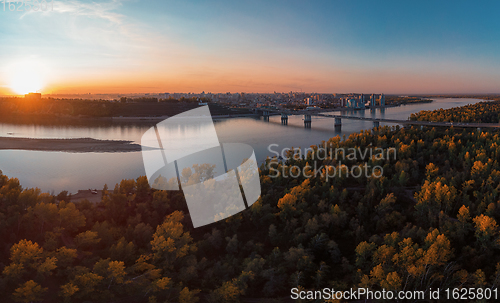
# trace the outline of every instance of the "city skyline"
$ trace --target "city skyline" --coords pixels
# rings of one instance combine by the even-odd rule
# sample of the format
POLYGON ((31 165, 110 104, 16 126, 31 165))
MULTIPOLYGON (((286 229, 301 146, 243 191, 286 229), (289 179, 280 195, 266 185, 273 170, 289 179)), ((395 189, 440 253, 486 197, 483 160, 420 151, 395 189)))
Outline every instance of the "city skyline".
POLYGON ((31 12, 0 11, 0 37, 3 53, 0 65, 0 95, 21 94, 36 91, 46 94, 195 92, 257 92, 261 93, 297 91, 325 93, 360 92, 381 92, 395 94, 498 93, 497 84, 500 80, 500 26, 494 22, 500 3, 483 1, 481 6, 462 1, 451 4, 444 1, 411 3, 388 1, 381 4, 368 1, 298 2, 253 2, 237 3, 218 1, 209 3, 160 1, 143 2, 131 1, 106 1, 97 3, 86 1, 54 1, 53 11, 31 12))

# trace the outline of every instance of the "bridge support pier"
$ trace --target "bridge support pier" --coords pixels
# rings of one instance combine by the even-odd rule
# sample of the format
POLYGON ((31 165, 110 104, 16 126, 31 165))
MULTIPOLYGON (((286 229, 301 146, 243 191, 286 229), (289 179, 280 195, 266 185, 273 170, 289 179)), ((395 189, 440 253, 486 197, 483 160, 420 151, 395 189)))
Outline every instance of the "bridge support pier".
POLYGON ((263 120, 269 122, 269 111, 263 111, 263 120))
POLYGON ((373 126, 374 128, 378 128, 380 125, 379 121, 373 121, 373 126))
POLYGON ((311 115, 309 114, 305 114, 304 117, 304 127, 307 128, 311 128, 311 120, 312 122, 311 115))
POLYGON ((287 125, 288 123, 288 115, 286 113, 282 113, 281 116, 281 122, 283 125, 287 125))
POLYGON ((341 130, 342 123, 341 122, 341 118, 336 118, 338 117, 334 118, 335 122, 334 120, 334 126, 335 130, 341 130))

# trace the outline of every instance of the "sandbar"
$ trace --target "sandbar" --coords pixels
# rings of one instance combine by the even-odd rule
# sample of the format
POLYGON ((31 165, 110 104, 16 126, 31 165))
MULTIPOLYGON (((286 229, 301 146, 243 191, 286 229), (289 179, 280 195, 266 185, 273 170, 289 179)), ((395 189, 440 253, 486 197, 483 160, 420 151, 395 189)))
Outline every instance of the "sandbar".
POLYGON ((90 138, 60 139, 19 138, 15 137, 0 137, 0 150, 22 150, 45 151, 81 152, 132 152, 141 151, 141 145, 133 143, 133 141, 115 140, 102 140, 90 138))

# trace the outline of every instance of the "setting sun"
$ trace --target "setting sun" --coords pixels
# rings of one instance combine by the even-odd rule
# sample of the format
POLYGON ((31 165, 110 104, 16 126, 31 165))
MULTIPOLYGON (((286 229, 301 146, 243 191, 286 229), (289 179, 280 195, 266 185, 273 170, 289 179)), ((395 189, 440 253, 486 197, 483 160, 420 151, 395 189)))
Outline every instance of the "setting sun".
POLYGON ((14 65, 11 70, 10 75, 10 83, 9 87, 14 93, 22 95, 32 92, 37 92, 43 88, 44 83, 43 78, 44 70, 41 64, 36 62, 26 61, 14 65))

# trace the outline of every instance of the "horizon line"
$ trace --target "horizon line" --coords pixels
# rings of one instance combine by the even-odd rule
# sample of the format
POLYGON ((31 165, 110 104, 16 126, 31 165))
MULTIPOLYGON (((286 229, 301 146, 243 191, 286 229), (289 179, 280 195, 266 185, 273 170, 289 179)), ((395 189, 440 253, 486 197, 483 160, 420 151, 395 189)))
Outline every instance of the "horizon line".
MULTIPOLYGON (((500 92, 476 93, 404 93, 394 93, 372 92, 368 93, 360 92, 317 92, 313 91, 309 92, 303 91, 286 91, 278 92, 280 91, 268 92, 257 92, 227 91, 225 92, 207 92, 204 94, 235 94, 239 93, 250 94, 281 94, 292 93, 315 94, 341 94, 345 95, 352 94, 361 94, 366 95, 373 94, 378 95, 383 94, 387 96, 432 96, 449 95, 451 96, 456 95, 463 96, 472 95, 485 96, 496 95, 500 95, 500 92)), ((132 93, 118 93, 114 92, 112 93, 40 93, 43 96, 72 95, 78 96, 99 95, 120 95, 124 96, 129 95, 148 95, 171 94, 188 94, 199 95, 203 92, 160 92, 138 93, 140 92, 132 93)), ((27 94, 4 94, 0 96, 1 97, 23 97, 27 94)), ((39 92, 29 92, 32 93, 37 93, 39 92)))

